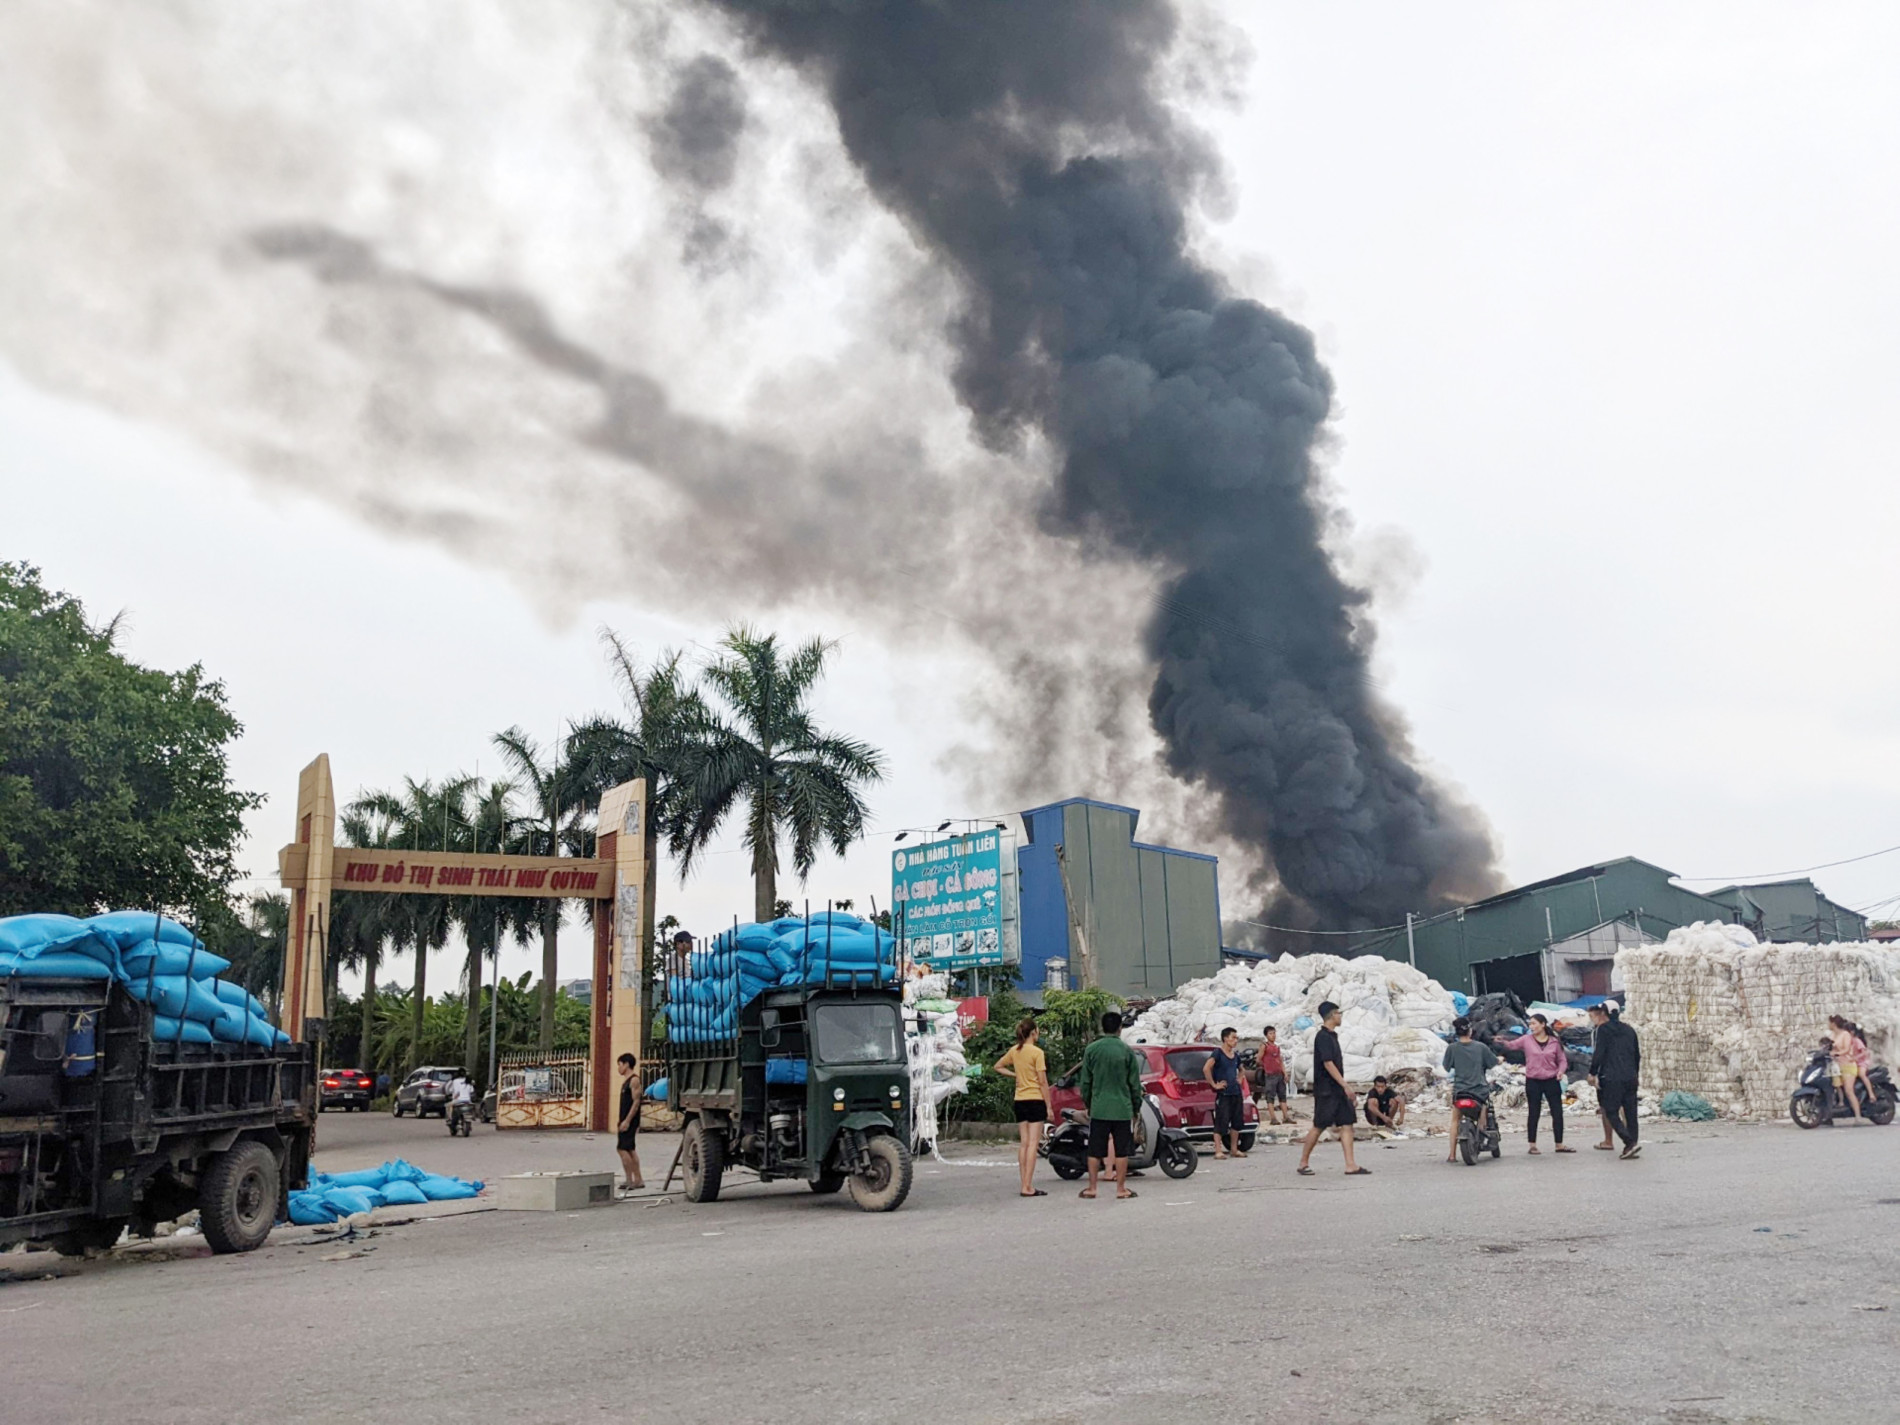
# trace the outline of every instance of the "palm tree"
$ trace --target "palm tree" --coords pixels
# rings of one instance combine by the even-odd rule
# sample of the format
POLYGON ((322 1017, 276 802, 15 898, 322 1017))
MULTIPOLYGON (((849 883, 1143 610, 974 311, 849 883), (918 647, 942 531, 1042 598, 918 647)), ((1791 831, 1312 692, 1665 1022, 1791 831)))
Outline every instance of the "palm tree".
MULTIPOLYGON (((517 943, 525 945, 539 918, 539 902, 532 897, 455 897, 456 912, 468 949, 464 972, 465 997, 471 1009, 464 1026, 464 1064, 471 1074, 480 1079, 483 1008, 483 959, 497 959, 503 935, 512 933, 517 943)), ((511 807, 512 783, 496 782, 479 794, 470 831, 473 851, 512 852, 520 850, 524 841, 511 807)))
MULTIPOLYGON (((340 890, 332 894, 330 943, 333 955, 349 968, 362 968, 364 975, 359 1056, 364 1071, 373 1071, 378 971, 388 943, 402 940, 402 908, 397 897, 381 893, 362 893, 340 890)), ((359 802, 345 810, 340 820, 344 843, 352 847, 386 849, 399 843, 401 824, 371 813, 359 802)))
POLYGON ((809 875, 822 841, 842 855, 863 832, 867 809, 859 788, 883 778, 883 756, 868 744, 817 729, 806 706, 834 645, 814 639, 782 658, 777 638, 742 625, 730 629, 722 641, 723 654, 706 667, 705 680, 727 707, 724 718, 707 708, 692 715, 682 753, 669 838, 684 877, 738 801, 746 802, 744 844, 751 853, 756 920, 771 920, 777 900, 780 833, 790 834, 792 865, 802 880, 809 875))
MULTIPOLYGON (((439 784, 406 778, 403 793, 369 792, 349 806, 349 813, 382 820, 388 828, 390 845, 418 849, 464 849, 469 839, 468 799, 477 784, 473 777, 458 774, 439 784)), ((411 1055, 424 1040, 423 1021, 426 1005, 427 955, 443 946, 455 921, 454 898, 444 895, 403 895, 389 914, 396 948, 412 948, 416 958, 413 996, 410 1005, 413 1022, 409 1043, 411 1055)), ((411 1070, 421 1061, 410 1061, 407 1066, 411 1070)))
POLYGON ((222 949, 233 963, 228 976, 268 1006, 273 1006, 281 983, 285 948, 289 938, 289 898, 282 891, 252 895, 246 906, 242 927, 222 949))
MULTIPOLYGON (((516 823, 520 838, 519 850, 525 854, 559 856, 581 838, 578 816, 584 800, 570 764, 561 760, 558 747, 546 758, 535 741, 517 726, 494 736, 493 741, 514 774, 516 787, 524 793, 530 811, 516 823)), ((554 1045, 558 931, 562 909, 560 898, 548 897, 541 901, 541 927, 543 952, 540 1051, 544 1058, 552 1056, 554 1045)))

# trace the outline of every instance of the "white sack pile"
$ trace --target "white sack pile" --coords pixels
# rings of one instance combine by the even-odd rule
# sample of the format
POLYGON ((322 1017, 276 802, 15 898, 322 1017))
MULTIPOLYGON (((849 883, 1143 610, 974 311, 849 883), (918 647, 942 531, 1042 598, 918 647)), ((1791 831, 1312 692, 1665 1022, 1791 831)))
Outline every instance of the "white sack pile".
POLYGON ((938 1108, 944 1100, 967 1089, 968 1073, 956 1003, 947 998, 947 979, 942 973, 916 978, 906 983, 904 1015, 913 1103, 913 1143, 926 1143, 934 1154, 939 1133, 938 1108))
POLYGON ((1424 1077, 1441 1076, 1445 1039, 1455 1014, 1451 993, 1412 966, 1370 955, 1349 959, 1323 954, 1224 967, 1216 976, 1183 984, 1173 996, 1157 1003, 1123 1030, 1124 1039, 1132 1043, 1181 1043, 1213 1040, 1226 1026, 1237 1030, 1244 1044, 1258 1044, 1269 1026, 1276 1027, 1292 1088, 1309 1089, 1318 1005, 1330 999, 1342 1008, 1340 1035, 1344 1075, 1351 1083, 1369 1083, 1375 1075, 1412 1070, 1424 1077))
POLYGON ((1865 942, 1759 944, 1745 927, 1719 923, 1699 923, 1673 931, 1661 944, 1623 949, 1615 957, 1627 990, 1626 1018, 1642 1033, 1642 1088, 1659 1093, 1675 1088, 1699 1094, 1722 1110, 1755 1118, 1774 1118, 1787 1111, 1788 1097, 1809 1054, 1827 1031, 1827 1016, 1840 1013, 1863 1027, 1874 1059, 1891 1064, 1900 1053, 1900 949, 1865 942))

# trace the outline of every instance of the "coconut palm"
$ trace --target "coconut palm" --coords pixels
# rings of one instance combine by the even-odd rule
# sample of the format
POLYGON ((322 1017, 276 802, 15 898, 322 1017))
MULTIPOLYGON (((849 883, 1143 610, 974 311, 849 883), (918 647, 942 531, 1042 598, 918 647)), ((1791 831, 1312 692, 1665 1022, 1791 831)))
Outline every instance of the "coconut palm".
MULTIPOLYGON (((526 945, 540 918, 539 901, 526 897, 486 897, 470 895, 454 898, 456 915, 468 948, 463 977, 466 1001, 472 1008, 464 1026, 464 1065, 480 1079, 483 1011, 483 961, 497 959, 502 938, 512 935, 518 944, 526 945)), ((494 782, 480 793, 473 809, 470 849, 480 852, 520 852, 525 842, 512 807, 513 786, 507 782, 494 782)))
MULTIPOLYGON (((588 838, 581 816, 586 799, 569 762, 562 760, 560 747, 547 754, 518 725, 492 738, 513 775, 513 782, 524 802, 524 813, 515 823, 520 853, 555 857, 577 849, 588 838)), ((558 929, 563 911, 560 897, 541 899, 540 923, 543 953, 540 1053, 550 1058, 554 1049, 558 929)))
MULTIPOLYGON (((347 968, 361 968, 364 976, 359 1043, 360 1066, 367 1072, 373 1069, 378 970, 391 943, 402 939, 400 898, 386 894, 337 890, 331 900, 330 953, 347 968)), ((339 822, 346 846, 388 850, 401 835, 401 824, 371 813, 358 802, 345 810, 339 822)))
MULTIPOLYGON (((402 793, 369 792, 349 806, 349 813, 382 820, 388 828, 392 847, 422 850, 464 850, 470 841, 469 801, 477 780, 464 774, 447 778, 439 785, 406 777, 402 793)), ((454 898, 447 895, 400 895, 388 913, 395 947, 412 949, 416 958, 413 994, 409 1000, 413 1023, 409 1041, 411 1051, 424 1040, 423 1019, 426 1003, 427 960, 430 953, 443 947, 455 922, 454 898)), ((420 1061, 411 1061, 407 1067, 413 1069, 420 1061)))
POLYGON ((792 866, 802 880, 809 875, 822 842, 841 854, 863 833, 867 810, 859 788, 882 779, 884 759, 870 744, 818 730, 806 706, 834 646, 815 639, 783 656, 777 638, 741 625, 730 629, 722 641, 722 653, 705 669, 705 683, 725 706, 724 714, 702 706, 690 715, 681 750, 669 842, 685 876, 736 805, 746 803, 743 843, 750 852, 755 889, 755 919, 770 920, 778 900, 779 837, 789 835, 792 866))

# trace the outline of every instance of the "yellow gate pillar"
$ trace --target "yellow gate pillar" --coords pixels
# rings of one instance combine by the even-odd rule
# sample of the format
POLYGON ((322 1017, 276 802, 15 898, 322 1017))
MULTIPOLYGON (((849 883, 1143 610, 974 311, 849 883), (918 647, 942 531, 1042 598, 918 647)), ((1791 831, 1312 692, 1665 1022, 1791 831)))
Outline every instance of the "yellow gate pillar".
POLYGON ((283 1007, 280 1024, 293 1040, 306 1040, 313 1020, 320 1027, 324 1011, 325 957, 334 854, 335 808, 328 756, 322 753, 300 773, 294 842, 279 852, 280 883, 292 894, 282 984, 283 1007))
POLYGON ((652 943, 657 842, 648 813, 648 785, 643 778, 614 787, 602 795, 597 821, 597 859, 615 863, 614 895, 611 901, 596 904, 591 1060, 592 1098, 589 1127, 598 1133, 611 1130, 617 1114, 618 1057, 624 1052, 639 1055, 650 976, 648 948, 652 943))

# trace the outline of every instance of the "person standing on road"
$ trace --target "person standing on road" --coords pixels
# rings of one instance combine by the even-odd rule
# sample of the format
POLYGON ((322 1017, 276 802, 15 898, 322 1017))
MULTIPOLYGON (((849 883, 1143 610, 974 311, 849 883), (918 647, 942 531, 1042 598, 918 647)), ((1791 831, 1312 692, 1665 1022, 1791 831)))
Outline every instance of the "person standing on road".
POLYGON ((640 1122, 640 1104, 637 1083, 637 1058, 631 1053, 623 1053, 618 1057, 617 1068, 622 1080, 617 1126, 616 1148, 623 1168, 623 1194, 638 1191, 645 1187, 637 1151, 637 1134, 640 1122))
POLYGON ((1590 1010, 1595 1029, 1590 1081, 1596 1087, 1601 1108, 1613 1133, 1624 1142, 1621 1158, 1628 1161, 1639 1156, 1638 1125, 1638 1084, 1640 1065, 1640 1045, 1636 1031, 1621 1021, 1619 1007, 1607 999, 1590 1010))
POLYGON ((1277 1041, 1277 1029, 1268 1027, 1256 1058, 1257 1076, 1255 1099, 1260 1108, 1262 1122, 1291 1124, 1293 1120, 1287 1105, 1286 1078, 1282 1051, 1277 1041))
POLYGON ((1463 1111, 1458 1105, 1459 1098, 1472 1098, 1479 1101, 1482 1112, 1488 1120, 1493 1112, 1490 1102, 1491 1090, 1487 1075, 1500 1061, 1496 1053, 1487 1045, 1474 1040, 1468 1018, 1458 1017, 1452 1025, 1456 1041, 1448 1045, 1442 1063, 1452 1076, 1451 1096, 1452 1104, 1448 1133, 1449 1138, 1447 1163, 1457 1161, 1460 1123, 1463 1111))
POLYGON ((1117 1200, 1135 1198, 1136 1192, 1125 1185, 1129 1158, 1133 1150, 1132 1120, 1143 1098, 1139 1057, 1121 1039, 1122 1016, 1113 1010, 1101 1016, 1102 1035, 1091 1042, 1083 1054, 1077 1084, 1089 1116, 1088 1185, 1078 1196, 1089 1200, 1097 1197, 1097 1185, 1105 1164, 1115 1184, 1117 1200))
POLYGON ((1229 1026, 1221 1031, 1218 1047, 1210 1053, 1204 1067, 1204 1078, 1216 1090, 1213 1120, 1216 1159, 1247 1157, 1240 1147, 1240 1136, 1243 1120, 1244 1087, 1239 1059, 1237 1030, 1229 1026))
POLYGON ((1346 1176, 1369 1175, 1369 1170, 1355 1163, 1353 1127, 1356 1115, 1354 1097, 1343 1074, 1343 1056, 1336 1031, 1341 1019, 1339 1005, 1326 1000, 1318 1008, 1322 1026, 1314 1040, 1313 1086, 1314 1106, 1313 1122, 1303 1142, 1301 1159, 1296 1171, 1301 1175, 1314 1175, 1308 1161, 1320 1137, 1328 1128, 1337 1128, 1344 1152, 1346 1176))
POLYGON ((1565 1146, 1562 1095, 1563 1078, 1568 1066, 1567 1052, 1560 1039, 1552 1033, 1547 1018, 1541 1014, 1531 1014, 1529 1033, 1519 1037, 1494 1041, 1501 1050, 1522 1050, 1525 1056, 1526 1086, 1528 1102, 1527 1125, 1528 1153, 1538 1155, 1537 1138, 1541 1110, 1548 1105, 1555 1153, 1570 1153, 1575 1151, 1565 1146))
POLYGON ((994 1065, 995 1072, 1013 1077, 1015 1084, 1013 1106, 1019 1137, 1018 1153, 1020 1177, 1020 1197, 1036 1197, 1048 1195, 1033 1186, 1033 1174, 1038 1155, 1039 1138, 1053 1117, 1053 1107, 1046 1069, 1046 1056, 1038 1044, 1039 1031, 1035 1018, 1025 1016, 1016 1027, 1016 1043, 994 1065))

